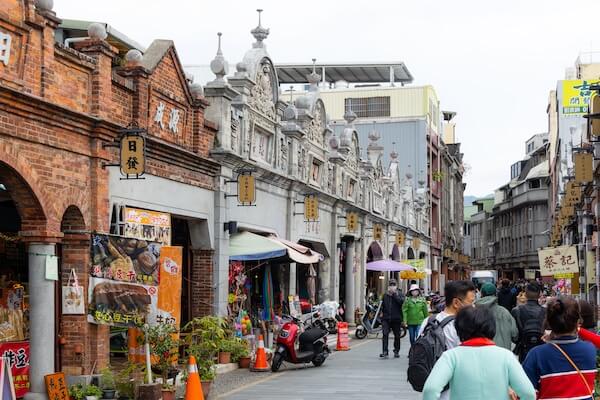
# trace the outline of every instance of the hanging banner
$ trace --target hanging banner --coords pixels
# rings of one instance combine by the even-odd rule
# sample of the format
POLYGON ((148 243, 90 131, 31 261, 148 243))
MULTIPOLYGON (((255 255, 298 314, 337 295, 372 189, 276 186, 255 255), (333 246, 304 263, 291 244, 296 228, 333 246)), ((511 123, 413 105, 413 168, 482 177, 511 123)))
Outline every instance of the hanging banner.
POLYGON ((92 261, 91 276, 97 278, 102 278, 125 282, 135 282, 155 286, 159 284, 159 259, 161 244, 153 242, 148 242, 144 240, 105 235, 93 234, 91 251, 92 261))
POLYGON ((559 246, 561 247, 548 248, 542 249, 538 251, 539 262, 540 266, 540 272, 542 276, 555 276, 560 274, 573 273, 578 273, 579 269, 576 246, 559 246))
POLYGON ((426 279, 427 275, 425 272, 407 271, 400 271, 400 279, 408 279, 413 280, 426 279))
POLYGON ((593 159, 594 157, 592 153, 588 153, 578 152, 573 155, 574 162, 575 168, 575 183, 579 184, 592 182, 593 178, 593 159))
POLYGON ((253 175, 247 174, 240 174, 238 177, 238 204, 245 206, 249 206, 255 204, 256 200, 256 194, 255 179, 253 175))
POLYGON ((20 342, 9 342, 0 344, 0 353, 7 363, 11 371, 15 390, 16 396, 20 398, 24 396, 29 390, 30 385, 29 381, 30 359, 30 345, 28 341, 24 341, 20 342))
POLYGON ((128 207, 123 207, 123 223, 124 221, 123 236, 128 238, 132 238, 161 243, 164 245, 170 245, 171 241, 171 217, 169 213, 158 212, 128 207))
POLYGON ((128 180, 130 176, 135 176, 136 178, 144 174, 145 170, 145 140, 143 136, 125 134, 120 141, 120 168, 121 172, 128 180))
POLYGON ((173 325, 178 331, 180 326, 181 312, 182 271, 182 247, 178 247, 162 246, 160 254, 160 281, 158 295, 157 312, 155 318, 149 321, 150 325, 166 323, 173 325))
POLYGON ((315 195, 305 196, 304 203, 304 213, 305 221, 314 222, 319 221, 319 206, 318 197, 315 195))
POLYGON ((347 230, 349 232, 356 232, 356 231, 358 227, 358 213, 354 212, 347 212, 346 216, 347 230))
POLYGON ((375 224, 373 228, 373 234, 374 240, 381 241, 383 237, 383 226, 380 224, 375 224))
POLYGON ((405 236, 404 232, 400 231, 399 230, 396 234, 396 238, 395 239, 396 245, 401 246, 403 246, 405 242, 405 236))

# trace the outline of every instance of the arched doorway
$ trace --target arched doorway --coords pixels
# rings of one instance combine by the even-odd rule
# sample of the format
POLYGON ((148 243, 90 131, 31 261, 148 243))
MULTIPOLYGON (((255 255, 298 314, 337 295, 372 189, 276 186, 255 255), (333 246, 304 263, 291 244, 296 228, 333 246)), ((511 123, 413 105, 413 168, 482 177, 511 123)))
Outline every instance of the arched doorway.
MULTIPOLYGON (((381 272, 373 271, 367 271, 366 276, 366 284, 367 296, 374 294, 378 295, 383 293, 386 282, 386 278, 385 273, 381 272)), ((377 241, 373 241, 370 245, 367 251, 367 263, 370 262, 384 259, 383 251, 380 245, 377 241)))
POLYGON ((410 246, 407 251, 407 259, 415 259, 415 256, 414 251, 410 246))

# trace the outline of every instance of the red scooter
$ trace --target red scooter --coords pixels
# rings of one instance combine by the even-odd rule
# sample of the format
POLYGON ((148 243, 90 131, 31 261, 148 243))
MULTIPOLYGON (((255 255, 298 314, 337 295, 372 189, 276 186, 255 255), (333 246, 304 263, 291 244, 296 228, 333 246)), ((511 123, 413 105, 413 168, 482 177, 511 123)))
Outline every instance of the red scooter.
MULTIPOLYGON (((273 372, 278 372, 284 360, 294 364, 302 364, 312 362, 317 367, 322 365, 330 353, 327 343, 327 337, 328 333, 324 326, 324 322, 318 319, 314 322, 312 320, 304 330, 305 324, 300 319, 288 316, 289 321, 284 323, 280 331, 276 341, 277 347, 272 360, 271 368, 273 372)), ((317 317, 318 313, 312 316, 317 317)))

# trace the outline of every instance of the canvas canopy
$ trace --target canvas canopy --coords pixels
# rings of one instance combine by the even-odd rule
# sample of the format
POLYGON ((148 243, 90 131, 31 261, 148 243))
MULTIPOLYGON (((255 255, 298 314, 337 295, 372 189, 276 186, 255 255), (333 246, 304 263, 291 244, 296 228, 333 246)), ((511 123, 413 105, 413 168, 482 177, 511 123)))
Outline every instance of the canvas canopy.
POLYGON ((271 240, 263 236, 245 231, 233 235, 230 237, 229 246, 229 259, 233 261, 247 261, 260 260, 283 257, 287 254, 288 248, 284 245, 271 240))

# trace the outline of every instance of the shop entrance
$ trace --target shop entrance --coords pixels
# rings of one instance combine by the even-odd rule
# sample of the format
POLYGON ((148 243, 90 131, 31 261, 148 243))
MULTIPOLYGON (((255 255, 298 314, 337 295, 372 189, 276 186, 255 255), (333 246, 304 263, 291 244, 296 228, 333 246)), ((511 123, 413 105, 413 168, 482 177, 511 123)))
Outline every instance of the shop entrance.
MULTIPOLYGON (((384 292, 385 278, 384 272, 372 271, 367 270, 367 296, 374 294, 378 296, 384 292)), ((367 263, 384 259, 383 252, 378 242, 374 241, 369 247, 367 253, 367 263)))

